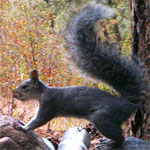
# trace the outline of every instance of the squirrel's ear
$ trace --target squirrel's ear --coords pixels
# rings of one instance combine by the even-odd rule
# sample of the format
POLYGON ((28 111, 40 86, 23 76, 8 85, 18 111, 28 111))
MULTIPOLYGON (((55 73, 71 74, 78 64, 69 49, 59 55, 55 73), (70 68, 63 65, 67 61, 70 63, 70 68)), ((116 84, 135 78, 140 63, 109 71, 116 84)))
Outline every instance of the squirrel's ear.
POLYGON ((36 70, 32 70, 30 73, 30 79, 34 81, 34 82, 38 80, 38 71, 36 70))

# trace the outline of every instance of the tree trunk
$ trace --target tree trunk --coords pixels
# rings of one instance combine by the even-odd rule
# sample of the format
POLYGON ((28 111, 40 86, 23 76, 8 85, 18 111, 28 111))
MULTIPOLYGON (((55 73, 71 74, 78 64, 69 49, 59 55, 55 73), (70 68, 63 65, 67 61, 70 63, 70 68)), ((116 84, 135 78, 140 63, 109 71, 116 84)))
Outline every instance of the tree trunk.
MULTIPOLYGON (((131 21, 132 39, 132 43, 133 53, 139 57, 144 63, 145 67, 148 68, 149 71, 150 69, 150 0, 131 0, 131 21)), ((138 109, 134 117, 134 119, 132 122, 131 128, 134 136, 150 141, 150 102, 147 102, 150 100, 147 100, 145 104, 141 104, 145 107, 138 109)), ((150 76, 150 71, 149 72, 149 78, 150 76)), ((147 81, 150 82, 150 80, 147 81)))

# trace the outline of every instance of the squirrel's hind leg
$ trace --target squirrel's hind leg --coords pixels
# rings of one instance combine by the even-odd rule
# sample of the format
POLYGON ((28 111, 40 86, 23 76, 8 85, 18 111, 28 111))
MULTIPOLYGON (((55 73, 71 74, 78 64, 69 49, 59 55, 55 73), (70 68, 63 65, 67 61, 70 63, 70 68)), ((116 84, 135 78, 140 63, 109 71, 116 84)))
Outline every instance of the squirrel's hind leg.
POLYGON ((93 122, 95 126, 99 131, 101 133, 106 137, 112 140, 100 142, 100 145, 103 147, 108 147, 106 148, 102 148, 105 149, 114 149, 118 147, 123 143, 124 139, 124 137, 122 133, 122 129, 115 124, 107 120, 108 121, 101 120, 104 121, 99 123, 99 125, 97 121, 95 123, 93 122))

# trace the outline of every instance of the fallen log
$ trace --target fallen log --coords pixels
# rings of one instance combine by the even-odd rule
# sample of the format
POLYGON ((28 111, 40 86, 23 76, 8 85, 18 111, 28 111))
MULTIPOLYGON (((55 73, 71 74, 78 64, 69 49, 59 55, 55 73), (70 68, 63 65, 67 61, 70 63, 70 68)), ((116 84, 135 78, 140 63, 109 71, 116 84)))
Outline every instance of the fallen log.
POLYGON ((19 128, 23 123, 18 120, 13 118, 9 116, 4 116, 0 115, 0 150, 28 150, 26 149, 35 150, 51 150, 40 136, 39 134, 34 131, 24 132, 20 130, 19 129, 19 128))

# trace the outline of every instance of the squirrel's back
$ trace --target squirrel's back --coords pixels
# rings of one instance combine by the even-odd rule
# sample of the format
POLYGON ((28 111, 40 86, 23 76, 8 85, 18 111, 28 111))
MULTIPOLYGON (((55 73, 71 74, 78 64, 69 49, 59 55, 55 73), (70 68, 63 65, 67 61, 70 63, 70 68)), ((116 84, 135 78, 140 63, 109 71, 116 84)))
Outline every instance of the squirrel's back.
POLYGON ((125 56, 121 56, 119 49, 114 44, 107 42, 103 42, 97 38, 97 35, 94 29, 95 22, 102 19, 113 16, 114 15, 113 11, 109 8, 100 4, 90 4, 80 11, 77 15, 69 24, 67 30, 66 42, 67 42, 69 51, 72 53, 73 59, 79 68, 93 77, 94 77, 103 81, 112 87, 120 93, 122 97, 124 97, 131 102, 136 103, 142 100, 143 96, 147 89, 147 85, 145 81, 145 75, 143 70, 140 65, 139 65, 131 58, 125 56))

